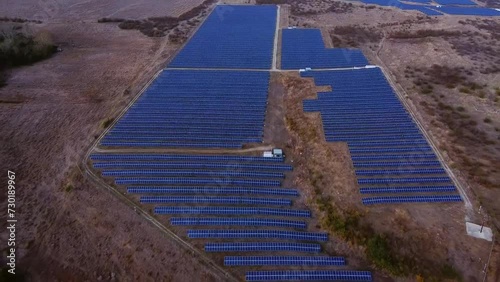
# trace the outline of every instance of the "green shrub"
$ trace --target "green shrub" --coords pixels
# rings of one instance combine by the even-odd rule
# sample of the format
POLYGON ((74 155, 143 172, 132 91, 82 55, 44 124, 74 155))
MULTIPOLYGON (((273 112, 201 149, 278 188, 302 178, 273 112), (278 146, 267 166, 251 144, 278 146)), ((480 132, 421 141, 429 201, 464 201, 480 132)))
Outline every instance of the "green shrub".
POLYGON ((471 92, 471 90, 467 87, 462 87, 458 90, 463 93, 470 94, 471 92))
POLYGON ((102 128, 106 128, 110 126, 114 120, 113 118, 107 118, 101 122, 101 126, 102 128))
POLYGON ((15 67, 15 66, 28 65, 40 61, 49 57, 57 51, 57 47, 53 43, 50 34, 42 32, 34 36, 29 35, 12 30, 12 31, 0 34, 0 62, 3 62, 6 66, 15 67))

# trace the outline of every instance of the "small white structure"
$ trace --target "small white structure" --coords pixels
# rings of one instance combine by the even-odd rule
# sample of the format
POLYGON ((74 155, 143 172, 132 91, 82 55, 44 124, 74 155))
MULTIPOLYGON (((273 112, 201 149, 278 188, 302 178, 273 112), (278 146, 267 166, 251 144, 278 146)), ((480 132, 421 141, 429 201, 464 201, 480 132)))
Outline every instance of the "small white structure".
POLYGON ((283 150, 278 148, 274 148, 272 151, 273 156, 278 158, 282 158, 284 157, 283 150))
POLYGON ((375 65, 366 65, 365 68, 369 69, 373 68, 377 68, 377 66, 375 65))
POLYGON ((273 158, 274 157, 272 151, 264 151, 263 153, 263 157, 269 158, 273 158))
POLYGON ((466 230, 468 235, 476 238, 483 239, 488 241, 492 241, 493 235, 491 228, 487 227, 481 227, 481 225, 473 224, 475 223, 466 222, 466 230))

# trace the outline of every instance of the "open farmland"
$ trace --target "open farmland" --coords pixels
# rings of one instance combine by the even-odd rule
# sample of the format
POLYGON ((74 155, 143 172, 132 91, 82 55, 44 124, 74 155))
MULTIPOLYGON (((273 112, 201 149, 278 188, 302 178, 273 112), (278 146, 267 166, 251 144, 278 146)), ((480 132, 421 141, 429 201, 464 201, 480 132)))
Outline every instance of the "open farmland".
MULTIPOLYGON (((486 209, 493 217, 485 223, 495 222, 495 202, 485 203, 481 193, 496 193, 484 188, 497 182, 495 162, 495 113, 483 99, 494 100, 491 83, 496 75, 494 48, 484 49, 462 40, 456 30, 442 31, 450 22, 463 28, 465 34, 488 43, 496 41, 495 20, 448 19, 425 18, 416 12, 371 8, 331 1, 315 1, 315 8, 289 0, 292 6, 244 6, 218 5, 209 13, 210 3, 193 20, 182 20, 188 35, 207 12, 208 17, 182 49, 172 39, 170 26, 160 33, 144 32, 151 19, 142 14, 138 32, 124 30, 112 21, 83 23, 79 30, 82 37, 91 26, 104 42, 84 45, 91 35, 80 41, 57 38, 63 51, 33 66, 14 69, 6 87, 2 88, 2 118, 10 122, 5 132, 11 139, 1 151, 24 185, 17 200, 30 208, 19 214, 27 231, 20 235, 20 269, 31 279, 89 280, 246 281, 307 280, 376 281, 482 281, 496 281, 498 256, 491 243, 466 235, 463 221, 482 223, 486 209), (458 132, 448 119, 468 114, 468 119, 482 119, 484 124, 475 131, 486 151, 475 179, 463 174, 472 172, 464 163, 456 164, 443 140, 474 142, 469 132, 458 132), (456 102, 447 92, 467 94, 472 104, 488 113, 486 118, 463 105, 455 109, 447 104, 456 102), (481 62, 473 68, 442 66, 451 58, 481 62), (449 48, 446 56, 430 66, 425 56, 441 54, 440 48, 449 48), (286 156, 262 157, 262 151, 283 147, 286 156), (69 60, 65 68, 46 77, 39 74, 69 60), (417 58, 395 48, 404 44, 411 51, 426 50, 417 58), (291 13, 290 24, 300 28, 287 28, 280 12, 291 13), (435 138, 443 126, 448 126, 455 133, 435 138), (105 52, 111 43, 116 62, 111 62, 105 52), (83 72, 74 65, 84 58, 88 68, 83 72), (380 20, 370 26, 361 25, 371 17, 380 20), (427 116, 434 110, 439 114, 435 122, 427 116), (95 257, 107 261, 95 269, 95 257), (446 41, 435 48, 434 37, 446 41), (55 162, 66 168, 56 173, 55 162), (82 242, 92 247, 82 253, 82 242), (426 92, 424 102, 415 96, 426 92)), ((63 35, 68 27, 56 21, 39 25, 63 35)), ((470 143, 460 143, 462 155, 467 155, 470 167, 476 157, 467 153, 470 143)), ((112 20, 113 14, 98 15, 112 20)))

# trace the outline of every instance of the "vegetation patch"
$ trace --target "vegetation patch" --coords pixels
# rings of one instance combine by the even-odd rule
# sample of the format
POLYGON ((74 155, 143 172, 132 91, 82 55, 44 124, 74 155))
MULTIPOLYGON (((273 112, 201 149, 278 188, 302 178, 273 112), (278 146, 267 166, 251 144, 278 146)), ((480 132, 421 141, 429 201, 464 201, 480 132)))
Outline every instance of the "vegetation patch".
POLYGON ((193 19, 204 14, 207 8, 215 2, 215 0, 205 0, 203 3, 178 17, 152 17, 140 20, 134 20, 119 18, 102 18, 97 21, 100 23, 118 23, 119 28, 126 30, 138 30, 145 35, 152 37, 163 37, 169 34, 169 38, 176 43, 184 42, 183 41, 188 38, 186 32, 181 35, 181 31, 178 27, 176 31, 174 28, 179 26, 181 22, 186 22, 188 26, 193 26, 198 20, 193 19), (174 33, 169 33, 174 30, 174 33))
POLYGON ((458 31, 438 30, 428 29, 424 29, 422 30, 418 30, 414 32, 409 31, 405 30, 396 31, 389 34, 389 38, 396 39, 418 39, 430 37, 454 37, 461 36, 462 32, 458 31))
POLYGON ((57 51, 57 47, 53 42, 49 33, 45 32, 41 32, 35 35, 27 34, 13 29, 11 30, 0 33, 0 87, 5 86, 7 83, 9 70, 14 67, 32 64, 50 57, 57 51))
POLYGON ((299 0, 256 0, 256 4, 273 4, 278 5, 287 4, 291 7, 290 11, 292 15, 299 16, 303 16, 319 14, 330 13, 351 13, 355 6, 351 3, 347 3, 339 1, 324 1, 319 0, 307 1, 307 2, 299 0))
POLYGON ((15 17, 16 18, 6 17, 0 17, 0 22, 5 22, 22 23, 33 23, 40 24, 43 22, 39 20, 31 20, 23 18, 15 17))
POLYGON ((383 35, 377 28, 371 27, 366 27, 358 25, 350 25, 348 26, 337 26, 330 32, 330 36, 335 47, 358 47, 364 44, 371 43, 378 43, 382 39, 383 35))

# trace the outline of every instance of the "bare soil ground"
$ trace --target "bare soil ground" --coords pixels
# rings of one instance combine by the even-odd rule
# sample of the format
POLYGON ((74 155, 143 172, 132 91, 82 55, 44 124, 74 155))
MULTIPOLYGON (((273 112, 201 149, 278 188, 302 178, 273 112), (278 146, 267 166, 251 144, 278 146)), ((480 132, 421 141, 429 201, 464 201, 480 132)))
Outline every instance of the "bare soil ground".
MULTIPOLYGON (((42 24, 28 24, 27 28, 36 32, 43 29, 51 33, 62 50, 51 58, 31 66, 14 69, 6 87, 0 88, 0 134, 1 138, 0 155, 2 171, 9 169, 17 173, 17 210, 18 228, 17 271, 25 273, 32 281, 91 281, 102 280, 145 281, 213 281, 213 275, 182 249, 107 192, 82 178, 76 166, 90 145, 103 129, 101 122, 115 117, 142 87, 165 63, 180 46, 169 42, 168 38, 150 38, 136 31, 121 30, 116 25, 96 23, 101 16, 143 17, 174 15, 196 6, 202 1, 153 1, 109 3, 101 1, 53 3, 32 1, 2 3, 0 16, 38 18, 38 11, 47 12, 42 24)), ((2 205, 6 205, 6 194, 1 194, 2 205)), ((7 234, 2 232, 2 242, 7 234)))
MULTIPOLYGON (((310 5, 303 3, 291 9, 291 25, 320 28, 329 31, 333 46, 361 48, 372 63, 382 66, 394 81, 404 89, 405 97, 418 117, 461 182, 466 184, 467 193, 474 201, 472 210, 467 211, 461 205, 424 205, 382 206, 365 209, 354 206, 362 211, 363 217, 376 231, 390 234, 401 252, 418 254, 421 263, 448 262, 461 272, 465 281, 481 281, 483 275, 482 271, 490 251, 491 243, 469 237, 465 234, 464 219, 480 224, 484 218, 484 209, 488 210, 487 224, 498 230, 500 223, 499 201, 500 195, 500 170, 499 123, 500 117, 498 91, 500 76, 498 65, 500 20, 492 18, 473 18, 450 16, 430 18, 416 12, 406 12, 395 9, 375 6, 361 6, 357 4, 341 12, 327 12, 332 1, 312 1, 310 5)), ((359 203, 356 182, 338 178, 337 182, 343 183, 334 189, 338 193, 331 199, 342 209, 343 203, 359 203)), ((498 281, 500 277, 498 271, 498 243, 488 267, 489 271, 488 281, 498 281)), ((285 80, 289 92, 302 83, 289 79, 285 80)), ((347 150, 340 150, 335 156, 346 158, 347 150)))

